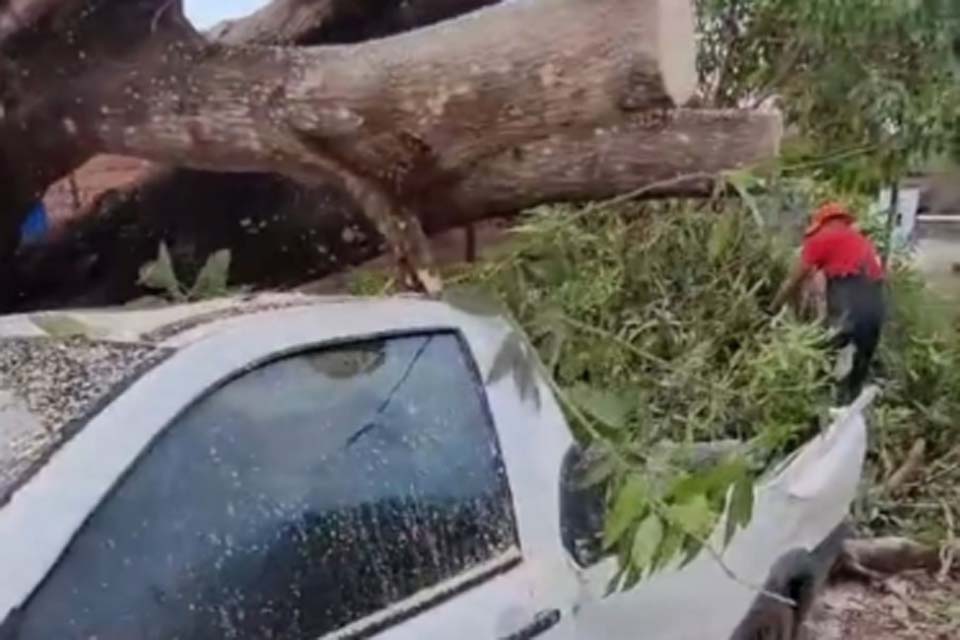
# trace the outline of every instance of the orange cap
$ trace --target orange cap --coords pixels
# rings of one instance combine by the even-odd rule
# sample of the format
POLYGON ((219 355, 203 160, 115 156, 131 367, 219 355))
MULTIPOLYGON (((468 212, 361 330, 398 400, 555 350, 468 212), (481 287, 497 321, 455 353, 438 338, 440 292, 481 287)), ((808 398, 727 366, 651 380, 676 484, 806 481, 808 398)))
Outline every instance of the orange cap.
POLYGON ((830 221, 835 220, 842 220, 849 224, 855 223, 855 218, 846 207, 837 202, 830 202, 820 207, 812 216, 810 224, 806 230, 806 236, 814 234, 830 221))

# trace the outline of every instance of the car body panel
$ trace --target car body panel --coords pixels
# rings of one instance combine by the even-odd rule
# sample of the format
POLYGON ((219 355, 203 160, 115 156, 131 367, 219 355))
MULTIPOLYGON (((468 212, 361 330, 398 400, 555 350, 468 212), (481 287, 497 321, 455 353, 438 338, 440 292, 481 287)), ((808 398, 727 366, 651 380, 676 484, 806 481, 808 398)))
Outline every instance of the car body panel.
MULTIPOLYGON (((759 489, 755 520, 735 537, 720 562, 705 552, 684 569, 656 574, 629 591, 604 597, 605 585, 616 569, 611 559, 588 569, 579 569, 563 547, 560 534, 559 483, 561 460, 573 441, 562 412, 546 381, 537 376, 540 403, 522 397, 510 375, 485 386, 513 496, 522 556, 516 565, 468 589, 444 584, 456 593, 422 615, 400 616, 400 623, 384 625, 377 636, 394 640, 449 637, 452 630, 476 638, 534 637, 514 635, 546 612, 559 611, 562 617, 535 637, 565 640, 576 638, 641 638, 672 640, 728 637, 743 617, 776 559, 791 549, 816 547, 843 518, 856 491, 865 451, 866 429, 861 410, 872 399, 870 393, 821 435, 810 442, 759 489)), ((81 525, 154 438, 194 401, 239 373, 283 355, 333 343, 401 333, 454 329, 463 337, 482 374, 488 373, 511 328, 503 319, 466 313, 442 303, 407 297, 370 300, 275 295, 247 300, 229 300, 143 311, 73 312, 69 315, 100 341, 154 346, 166 354, 132 382, 126 380, 117 396, 67 439, 50 446, 50 454, 0 510, 0 563, 6 578, 0 582, 0 619, 22 604, 54 564, 81 525)), ((30 317, 0 318, 0 340, 46 335, 30 317)), ((17 415, 19 430, 37 430, 28 407, 9 398, 0 404, 0 422, 17 415)), ((330 637, 342 637, 377 624, 377 619, 367 619, 330 637)), ((397 611, 416 611, 416 601, 400 603, 397 611)), ((392 619, 390 610, 372 618, 392 619)))
MULTIPOLYGON (((195 335, 163 362, 139 378, 96 416, 17 492, 0 512, 0 539, 21 541, 0 547, 0 563, 7 577, 0 585, 0 612, 6 612, 22 603, 39 580, 51 568, 76 531, 121 475, 162 429, 197 398, 239 372, 282 354, 333 342, 405 332, 454 328, 463 334, 482 372, 489 369, 508 328, 502 321, 470 316, 439 303, 401 299, 377 301, 325 302, 321 305, 304 306, 233 316, 217 321, 216 331, 190 329, 195 335), (30 536, 18 535, 25 530, 35 532, 30 536)), ((512 621, 531 621, 542 608, 535 584, 557 585, 556 581, 537 580, 527 574, 551 570, 544 565, 561 560, 555 504, 543 501, 543 496, 557 493, 556 472, 547 461, 559 458, 571 440, 557 408, 553 416, 560 424, 544 425, 537 411, 521 402, 507 383, 486 390, 515 496, 520 542, 526 551, 523 568, 499 578, 497 589, 486 583, 455 603, 467 620, 472 606, 478 606, 491 630, 509 636, 512 621), (505 612, 496 617, 489 613, 499 609, 505 612)), ((408 625, 414 635, 420 623, 406 622, 388 633, 388 638, 408 625)), ((87 316, 90 327, 97 324, 87 316)))
MULTIPOLYGON (((722 563, 710 553, 702 553, 688 566, 678 571, 665 571, 639 584, 635 589, 597 601, 594 606, 583 606, 577 618, 578 637, 601 637, 609 640, 632 639, 640 637, 662 640, 696 640, 700 638, 728 638, 743 618, 767 578, 768 571, 781 556, 793 549, 812 550, 831 533, 844 518, 857 491, 865 452, 867 432, 862 410, 876 392, 868 391, 850 411, 830 426, 824 434, 807 443, 790 464, 757 488, 755 516, 748 526, 736 534, 722 554, 722 563), (640 621, 645 626, 638 637, 636 626, 640 621), (711 597, 695 597, 701 589, 711 597)), ((714 549, 721 549, 724 526, 722 522, 710 542, 714 549)))

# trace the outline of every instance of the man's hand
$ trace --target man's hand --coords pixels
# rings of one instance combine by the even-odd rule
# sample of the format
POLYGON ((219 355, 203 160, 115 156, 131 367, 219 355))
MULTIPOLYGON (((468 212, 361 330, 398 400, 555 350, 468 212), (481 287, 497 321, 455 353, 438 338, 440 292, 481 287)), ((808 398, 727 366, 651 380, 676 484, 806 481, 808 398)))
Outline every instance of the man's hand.
POLYGON ((774 314, 778 313, 799 288, 801 283, 807 278, 811 271, 801 260, 797 260, 794 265, 787 279, 776 296, 771 306, 774 314))

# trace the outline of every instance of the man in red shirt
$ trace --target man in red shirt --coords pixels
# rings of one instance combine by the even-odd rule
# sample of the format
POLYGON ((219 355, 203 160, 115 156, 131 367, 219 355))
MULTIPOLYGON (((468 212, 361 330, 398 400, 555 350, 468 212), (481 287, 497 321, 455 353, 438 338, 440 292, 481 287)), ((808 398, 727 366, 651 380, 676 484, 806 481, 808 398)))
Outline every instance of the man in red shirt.
POLYGON ((848 373, 841 382, 840 399, 842 404, 849 404, 859 395, 869 371, 869 366, 877 346, 885 316, 884 286, 885 273, 873 243, 854 226, 855 219, 846 208, 837 203, 828 203, 816 211, 807 230, 800 258, 775 299, 774 308, 778 311, 787 300, 793 296, 804 281, 818 271, 825 276, 827 284, 827 314, 829 323, 834 330, 833 346, 839 349, 854 347, 853 362, 848 373))

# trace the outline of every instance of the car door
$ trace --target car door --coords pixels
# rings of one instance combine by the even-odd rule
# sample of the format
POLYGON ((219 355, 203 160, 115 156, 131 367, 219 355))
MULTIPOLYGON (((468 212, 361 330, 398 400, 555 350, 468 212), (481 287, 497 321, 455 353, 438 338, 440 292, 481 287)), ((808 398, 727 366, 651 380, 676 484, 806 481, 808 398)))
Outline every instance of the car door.
POLYGON ((168 425, 89 517, 50 572, 4 628, 5 637, 21 639, 72 638, 125 639, 260 638, 521 638, 548 637, 560 615, 546 606, 523 559, 511 490, 483 388, 468 351, 457 332, 442 331, 401 334, 328 346, 283 357, 244 372, 201 398, 168 425))

